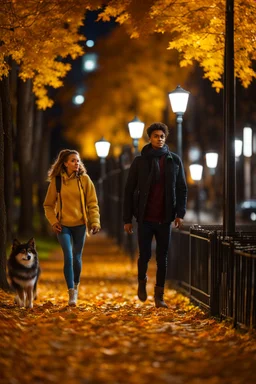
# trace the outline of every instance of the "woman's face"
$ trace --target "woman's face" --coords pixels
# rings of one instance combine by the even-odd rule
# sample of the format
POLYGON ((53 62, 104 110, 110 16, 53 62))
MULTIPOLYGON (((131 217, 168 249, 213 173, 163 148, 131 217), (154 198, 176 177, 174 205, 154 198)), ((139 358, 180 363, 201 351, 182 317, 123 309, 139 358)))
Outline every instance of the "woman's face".
POLYGON ((79 169, 80 159, 78 155, 76 154, 71 154, 70 156, 69 154, 67 161, 63 163, 66 167, 67 174, 70 175, 74 172, 77 172, 79 169))

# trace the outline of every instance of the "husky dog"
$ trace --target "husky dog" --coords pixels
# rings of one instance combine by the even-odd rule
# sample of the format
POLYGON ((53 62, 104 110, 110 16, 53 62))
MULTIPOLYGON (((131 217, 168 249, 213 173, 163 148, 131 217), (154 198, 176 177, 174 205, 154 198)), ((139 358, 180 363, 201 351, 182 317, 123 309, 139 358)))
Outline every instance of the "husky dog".
POLYGON ((36 291, 37 287, 37 283, 40 273, 39 261, 34 238, 32 238, 26 243, 21 243, 16 239, 14 239, 11 253, 8 260, 8 272, 12 286, 15 290, 17 294, 15 300, 16 304, 17 304, 21 307, 33 308, 33 300, 36 299, 37 293, 36 291))

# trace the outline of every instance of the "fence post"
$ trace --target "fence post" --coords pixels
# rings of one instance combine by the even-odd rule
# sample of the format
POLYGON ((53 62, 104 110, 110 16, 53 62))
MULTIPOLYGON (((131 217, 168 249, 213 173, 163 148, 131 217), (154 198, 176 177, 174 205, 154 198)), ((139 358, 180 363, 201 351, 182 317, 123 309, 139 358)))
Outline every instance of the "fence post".
POLYGON ((220 305, 219 301, 220 297, 220 263, 218 257, 218 252, 217 241, 218 243, 217 234, 217 230, 213 231, 209 234, 210 242, 209 246, 210 258, 210 282, 211 280, 210 286, 211 284, 210 291, 210 311, 211 315, 216 316, 220 315, 220 305))

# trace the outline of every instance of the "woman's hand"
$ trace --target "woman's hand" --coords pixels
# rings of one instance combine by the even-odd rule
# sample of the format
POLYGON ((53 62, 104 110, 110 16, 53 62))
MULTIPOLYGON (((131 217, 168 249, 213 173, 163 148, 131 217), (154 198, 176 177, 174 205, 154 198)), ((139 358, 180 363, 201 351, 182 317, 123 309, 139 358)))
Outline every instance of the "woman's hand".
POLYGON ((94 235, 95 234, 99 232, 100 230, 100 228, 95 226, 92 226, 90 233, 94 235))
POLYGON ((61 232, 62 231, 62 227, 60 223, 58 222, 54 224, 53 224, 52 228, 55 233, 57 234, 61 232))

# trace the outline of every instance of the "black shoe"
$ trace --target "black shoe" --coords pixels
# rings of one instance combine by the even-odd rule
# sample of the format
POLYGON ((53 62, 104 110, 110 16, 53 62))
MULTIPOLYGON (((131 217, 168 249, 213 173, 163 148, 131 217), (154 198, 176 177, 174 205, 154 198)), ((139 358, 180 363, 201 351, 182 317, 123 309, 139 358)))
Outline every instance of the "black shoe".
POLYGON ((168 308, 167 304, 164 301, 163 294, 164 296, 164 288, 162 287, 155 286, 155 293, 154 297, 155 301, 155 306, 158 308, 162 307, 164 308, 168 308))
POLYGON ((147 299, 147 292, 146 290, 147 278, 143 280, 138 280, 138 297, 140 301, 145 302, 147 299))

